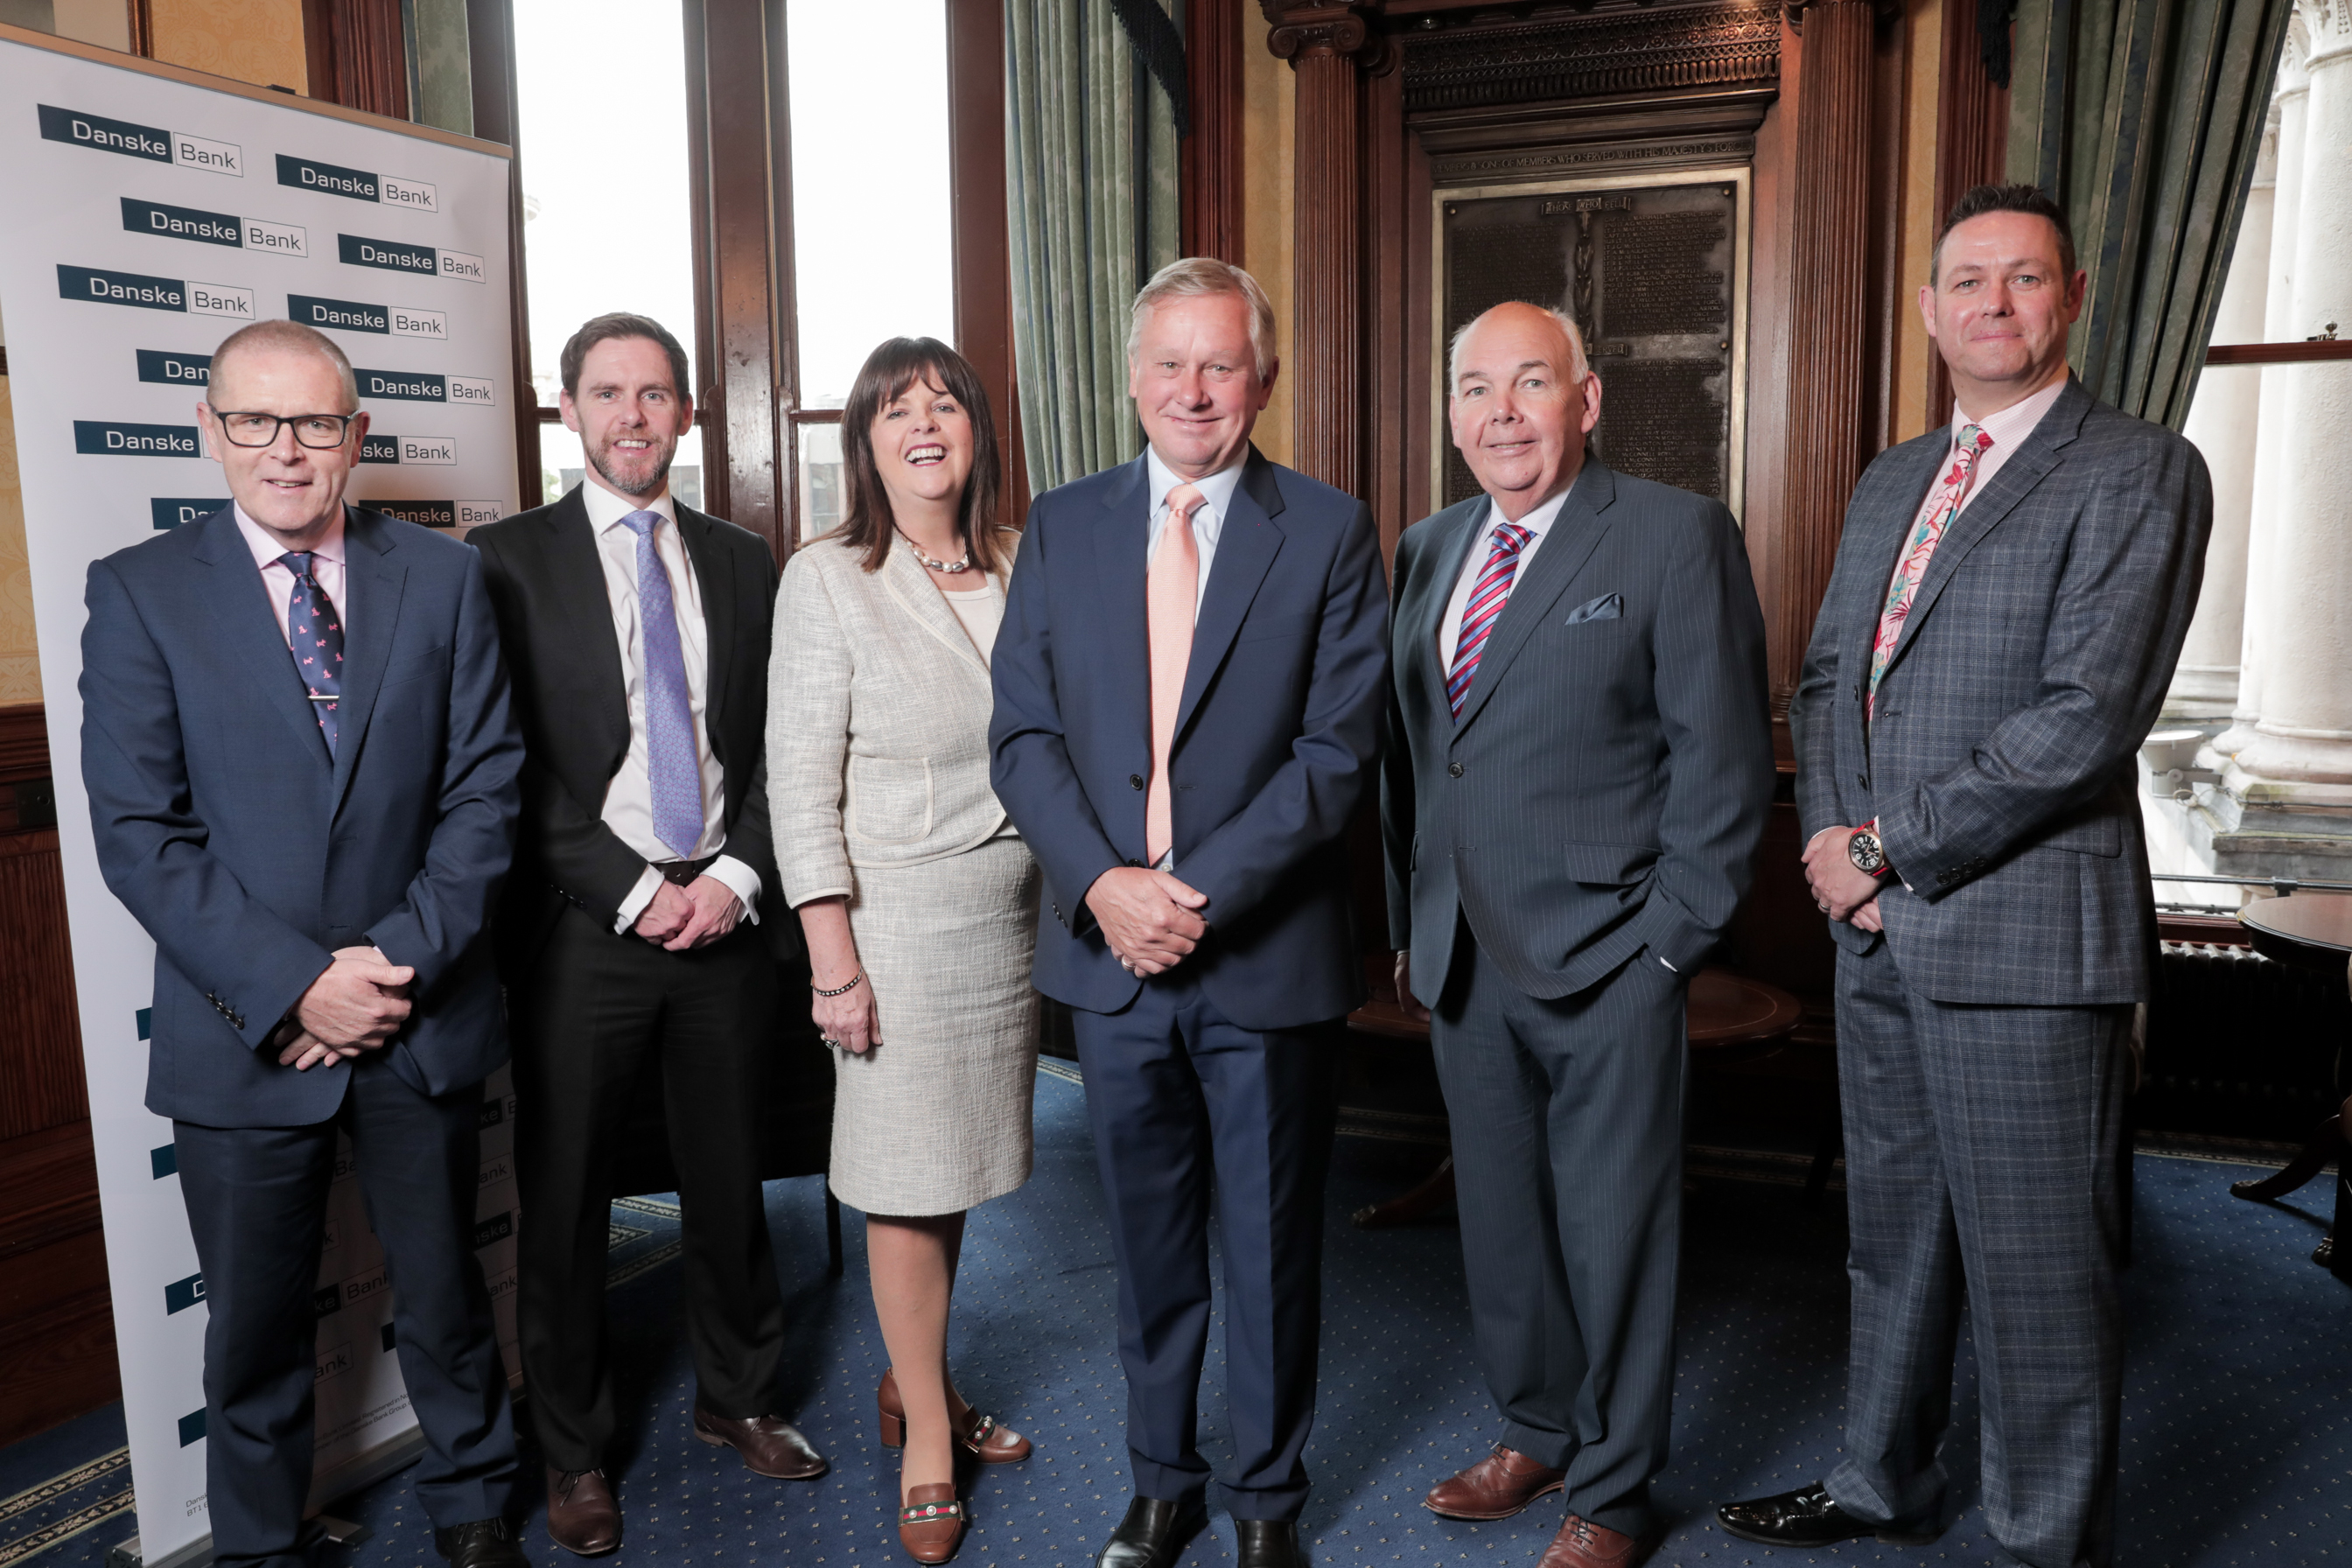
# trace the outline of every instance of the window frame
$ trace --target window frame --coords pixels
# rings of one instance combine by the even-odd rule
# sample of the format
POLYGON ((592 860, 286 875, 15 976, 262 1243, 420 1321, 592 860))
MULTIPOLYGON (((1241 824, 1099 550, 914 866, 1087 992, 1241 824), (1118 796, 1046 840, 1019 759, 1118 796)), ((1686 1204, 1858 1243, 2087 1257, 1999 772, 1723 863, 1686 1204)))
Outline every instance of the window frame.
MULTIPOLYGON (((799 541, 800 459, 808 428, 840 422, 841 410, 802 407, 793 268, 787 8, 792 0, 680 0, 685 32, 694 279, 697 423, 703 434, 703 509, 763 536, 781 563, 799 541)), ((957 345, 979 372, 992 402, 1004 459, 1000 516, 1014 522, 1026 504, 1012 354, 1012 305, 1004 154, 1003 0, 943 0, 948 33, 954 325, 957 345)), ((471 0, 477 133, 513 148, 519 173, 529 153, 519 142, 511 0, 471 0)), ((511 215, 518 387, 531 386, 520 179, 515 182, 511 215)), ((561 422, 560 410, 517 400, 521 494, 538 496, 541 427, 561 422)))

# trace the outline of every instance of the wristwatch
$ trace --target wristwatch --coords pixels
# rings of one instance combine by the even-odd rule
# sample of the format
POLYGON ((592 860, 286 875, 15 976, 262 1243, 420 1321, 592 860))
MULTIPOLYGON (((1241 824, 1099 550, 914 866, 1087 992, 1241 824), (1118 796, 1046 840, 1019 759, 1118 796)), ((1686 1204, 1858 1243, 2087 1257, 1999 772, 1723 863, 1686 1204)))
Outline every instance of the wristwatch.
POLYGON ((1882 841, 1873 827, 1866 826, 1854 830, 1848 842, 1848 855, 1853 865, 1861 871, 1874 878, 1884 878, 1890 870, 1882 841))

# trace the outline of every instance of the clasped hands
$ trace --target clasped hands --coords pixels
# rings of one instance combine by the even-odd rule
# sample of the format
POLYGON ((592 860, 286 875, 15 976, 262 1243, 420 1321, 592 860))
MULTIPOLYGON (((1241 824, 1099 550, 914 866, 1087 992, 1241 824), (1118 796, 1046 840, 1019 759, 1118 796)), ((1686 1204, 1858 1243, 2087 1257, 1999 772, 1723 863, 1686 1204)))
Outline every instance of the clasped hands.
POLYGON ((1876 902, 1882 881, 1853 865, 1847 847, 1856 829, 1841 825, 1821 830, 1811 840, 1801 857, 1810 887, 1818 907, 1835 921, 1849 922, 1864 931, 1877 932, 1883 929, 1880 908, 1876 902))
POLYGON ((1139 977, 1150 977, 1173 968, 1193 951, 1207 933, 1207 921, 1201 913, 1208 898, 1167 871, 1123 866, 1105 871, 1087 890, 1085 902, 1094 915, 1109 947, 1126 970, 1139 977))
POLYGON ((730 935, 742 914, 742 904, 731 889, 715 878, 702 874, 684 888, 665 879, 632 928, 635 935, 669 952, 680 952, 706 946, 730 935))
POLYGON ((373 946, 352 946, 334 951, 330 967, 312 983, 271 1038, 279 1047, 278 1062, 302 1072, 316 1065, 351 1060, 388 1042, 406 1022, 414 1005, 408 990, 415 976, 413 967, 394 964, 373 946))

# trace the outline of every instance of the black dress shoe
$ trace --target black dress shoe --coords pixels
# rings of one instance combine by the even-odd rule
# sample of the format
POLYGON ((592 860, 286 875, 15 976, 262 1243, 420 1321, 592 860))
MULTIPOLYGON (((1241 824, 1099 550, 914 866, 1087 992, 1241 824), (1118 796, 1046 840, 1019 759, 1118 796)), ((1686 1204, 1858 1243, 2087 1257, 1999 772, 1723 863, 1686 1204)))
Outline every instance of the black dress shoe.
POLYGON ((1304 1568, 1305 1561, 1299 1547, 1296 1524, 1294 1521, 1235 1520, 1240 1568, 1304 1568))
POLYGON ((514 1528, 502 1517, 461 1523, 435 1531, 435 1544, 439 1553, 456 1568, 529 1568, 529 1561, 520 1547, 514 1528))
POLYGON ((1932 1520, 1875 1523, 1847 1514, 1819 1482, 1792 1492, 1719 1506, 1717 1511, 1717 1522, 1730 1534, 1762 1544, 1810 1549, 1872 1534, 1884 1543, 1900 1545, 1921 1545, 1932 1542, 1941 1534, 1932 1520))
POLYGON ((1138 1496, 1131 1501, 1127 1514, 1096 1560, 1096 1568, 1171 1568, 1202 1516, 1199 1506, 1138 1496))

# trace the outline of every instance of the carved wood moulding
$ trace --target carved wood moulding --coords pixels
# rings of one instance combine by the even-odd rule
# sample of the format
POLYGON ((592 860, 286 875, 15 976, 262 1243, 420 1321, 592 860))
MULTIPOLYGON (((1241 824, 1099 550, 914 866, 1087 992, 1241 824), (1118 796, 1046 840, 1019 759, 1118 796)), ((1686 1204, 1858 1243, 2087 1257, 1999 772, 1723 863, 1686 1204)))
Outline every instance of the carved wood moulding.
POLYGON ((1608 142, 1507 152, 1484 152, 1431 158, 1432 183, 1440 188, 1604 172, 1633 171, 1695 165, 1741 164, 1753 160, 1755 142, 1751 136, 1726 136, 1649 142, 1608 142))
POLYGON ((1700 89, 1774 89, 1779 82, 1781 7, 1778 0, 1718 0, 1708 4, 1567 16, 1508 24, 1402 33, 1405 107, 1409 114, 1504 104, 1700 89))

